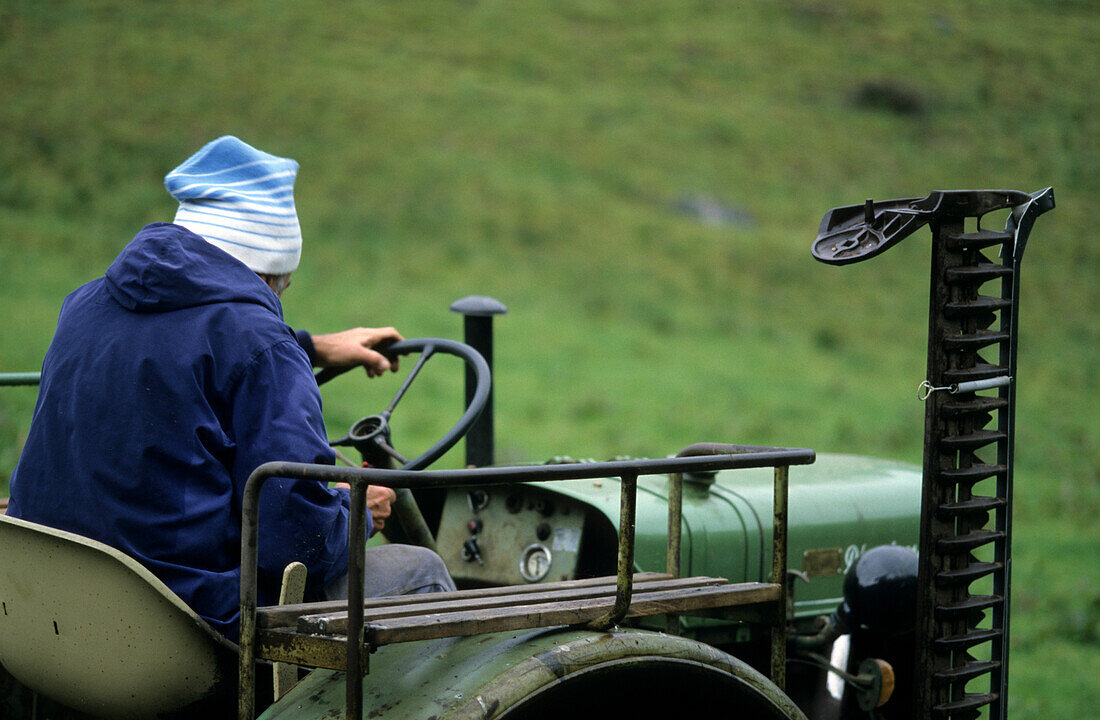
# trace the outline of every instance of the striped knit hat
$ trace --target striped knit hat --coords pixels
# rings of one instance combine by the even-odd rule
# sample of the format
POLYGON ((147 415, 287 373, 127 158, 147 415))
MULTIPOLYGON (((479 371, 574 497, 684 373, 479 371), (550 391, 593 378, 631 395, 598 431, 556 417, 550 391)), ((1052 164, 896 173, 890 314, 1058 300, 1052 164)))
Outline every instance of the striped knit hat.
POLYGON ((185 227, 236 258, 257 273, 276 275, 290 273, 298 267, 301 251, 302 239, 293 198, 293 186, 299 165, 293 160, 274 156, 257 150, 233 136, 224 136, 209 143, 179 166, 167 174, 164 182, 169 193, 181 203, 173 223, 185 227))

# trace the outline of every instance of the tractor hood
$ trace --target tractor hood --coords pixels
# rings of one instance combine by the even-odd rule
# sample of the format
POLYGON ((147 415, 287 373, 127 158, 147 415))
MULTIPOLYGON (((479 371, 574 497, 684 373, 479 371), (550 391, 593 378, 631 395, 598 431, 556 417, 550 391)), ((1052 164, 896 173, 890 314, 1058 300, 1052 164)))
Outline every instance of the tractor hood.
MULTIPOLYGON (((891 461, 847 455, 819 454, 814 464, 789 469, 789 568, 804 575, 794 586, 797 616, 830 613, 842 599, 843 573, 870 547, 893 544, 915 547, 918 538, 921 471, 919 467, 891 461)), ((773 470, 766 468, 720 471, 709 486, 684 481, 682 574, 726 577, 732 581, 766 581, 771 566, 773 470)), ((666 476, 639 478, 635 562, 640 571, 663 571, 666 564, 666 540, 668 480, 666 476)), ((612 479, 558 482, 547 488, 587 504, 618 529, 619 481, 612 479)))
MULTIPOLYGON (((615 574, 621 484, 617 477, 450 490, 437 539, 439 551, 457 582, 463 586, 509 585, 615 574)), ((918 536, 921 471, 916 466, 854 456, 819 454, 814 464, 789 468, 788 567, 803 579, 794 585, 796 614, 806 616, 832 612, 842 599, 843 574, 867 548, 882 545, 915 546, 918 536)), ((734 582, 767 581, 771 566, 773 472, 770 468, 726 470, 699 482, 684 482, 681 574, 722 577, 734 582)), ((635 535, 635 564, 639 571, 665 572, 668 478, 664 475, 639 477, 635 535)))

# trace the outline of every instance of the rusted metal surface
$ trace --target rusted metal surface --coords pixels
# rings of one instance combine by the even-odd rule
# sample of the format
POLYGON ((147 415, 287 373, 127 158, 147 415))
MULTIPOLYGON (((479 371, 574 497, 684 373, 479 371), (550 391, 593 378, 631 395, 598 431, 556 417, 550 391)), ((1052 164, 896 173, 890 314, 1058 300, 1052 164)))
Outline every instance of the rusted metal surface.
MULTIPOLYGON (((666 572, 676 579, 681 575, 683 474, 679 473, 673 473, 669 477, 667 540, 666 572)), ((666 617, 666 632, 670 634, 678 634, 680 630, 680 624, 679 615, 671 614, 666 617)))
POLYGON ((589 628, 595 630, 605 630, 618 624, 625 617, 630 606, 633 583, 637 473, 624 473, 621 477, 620 514, 618 549, 616 594, 614 606, 607 615, 590 622, 589 628))
POLYGON ((912 717, 972 720, 987 709, 990 720, 1005 719, 1007 690, 1012 481, 1020 260, 1035 218, 1055 205, 1051 188, 1031 194, 1004 190, 937 192, 920 201, 906 200, 867 205, 838 208, 827 215, 812 251, 817 259, 834 264, 854 262, 879 254, 925 223, 931 223, 932 245, 927 373, 920 398, 926 402, 917 617, 916 699, 912 717), (981 228, 981 216, 1007 207, 1012 210, 1004 231, 981 228), (976 692, 967 692, 968 683, 986 676, 989 685, 976 692), (999 282, 999 295, 982 295, 983 284, 999 282), (978 559, 974 552, 992 546, 992 561, 978 559), (970 586, 991 577, 991 592, 970 586), (990 628, 978 629, 988 615, 990 628), (988 651, 989 661, 975 658, 988 651), (977 217, 975 230, 966 226, 977 217), (976 393, 995 390, 996 396, 976 393))
MULTIPOLYGON (((344 671, 347 667, 348 645, 343 637, 338 638, 318 636, 307 637, 286 629, 273 629, 258 631, 256 648, 258 655, 272 661, 312 667, 324 668, 344 671)), ((367 667, 367 656, 368 652, 365 648, 361 653, 361 667, 367 667)))
POLYGON ((833 548, 820 548, 803 551, 802 571, 807 578, 828 577, 842 574, 844 567, 844 554, 842 548, 837 547, 833 548))
POLYGON ((772 568, 771 580, 779 589, 780 595, 776 611, 778 615, 773 621, 771 629, 771 681, 782 690, 786 688, 786 627, 788 610, 787 563, 788 525, 787 521, 788 507, 788 481, 789 471, 787 466, 779 466, 774 469, 772 568))
POLYGON ((683 477, 682 473, 673 473, 669 479, 668 514, 668 523, 667 527, 668 539, 666 572, 673 577, 679 577, 681 572, 682 538, 682 515, 683 477))

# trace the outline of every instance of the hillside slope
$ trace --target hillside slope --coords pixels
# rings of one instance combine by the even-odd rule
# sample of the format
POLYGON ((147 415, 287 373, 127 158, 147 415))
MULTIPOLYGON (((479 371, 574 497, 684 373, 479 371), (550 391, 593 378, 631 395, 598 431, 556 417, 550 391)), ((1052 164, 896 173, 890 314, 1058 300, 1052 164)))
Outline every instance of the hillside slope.
MULTIPOLYGON (((1098 375, 1100 256, 1091 217, 1098 194, 1098 20, 1094 3, 813 2, 585 2, 289 3, 263 7, 237 0, 217 3, 0 2, 0 308, 0 371, 35 370, 46 350, 63 295, 101 272, 138 227, 174 215, 161 177, 204 142, 226 132, 302 163, 296 193, 306 244, 303 264, 285 298, 288 321, 325 332, 354 324, 395 324, 408 336, 461 334, 447 304, 464 294, 492 294, 511 308, 497 324, 498 445, 505 460, 671 453, 698 439, 791 445, 920 461, 922 409, 914 394, 924 372, 928 239, 924 231, 872 262, 841 269, 816 264, 807 252, 821 216, 832 206, 960 188, 1000 187, 1032 191, 1053 184, 1059 207, 1038 222, 1024 264, 1020 357, 1014 704, 1021 717, 1084 717, 1100 702, 1100 574, 1094 561, 1100 542, 1100 379, 1098 375)), ((460 399, 457 374, 445 371, 425 379, 399 438, 409 447, 426 447, 460 399)), ((381 406, 394 390, 346 377, 326 395, 326 416, 334 431, 381 406)), ((0 390, 0 484, 13 467, 32 412, 33 391, 0 390)))

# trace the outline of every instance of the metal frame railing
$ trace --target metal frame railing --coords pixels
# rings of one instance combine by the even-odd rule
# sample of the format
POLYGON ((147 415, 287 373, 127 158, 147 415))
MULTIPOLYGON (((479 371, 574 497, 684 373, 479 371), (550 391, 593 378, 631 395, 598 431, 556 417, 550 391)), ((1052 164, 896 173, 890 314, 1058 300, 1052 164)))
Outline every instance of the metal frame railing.
POLYGON ((814 463, 815 453, 810 449, 711 444, 692 446, 674 458, 509 467, 470 468, 459 470, 417 471, 342 467, 271 461, 257 468, 247 480, 242 507, 239 696, 239 718, 252 720, 255 706, 255 669, 257 638, 257 570, 259 497, 263 484, 272 477, 348 483, 351 487, 351 512, 349 518, 349 573, 346 718, 362 719, 364 603, 364 576, 366 532, 366 493, 368 485, 413 489, 442 488, 617 477, 621 480, 616 598, 613 608, 603 617, 588 624, 595 629, 605 629, 620 623, 629 609, 633 584, 634 536, 637 478, 644 475, 667 474, 671 477, 669 528, 676 527, 675 564, 673 560, 673 536, 669 537, 669 566, 679 572, 679 531, 682 511, 679 488, 684 474, 754 467, 775 467, 772 582, 780 586, 781 591, 771 637, 771 679, 782 689, 785 673, 787 494, 788 466, 814 463))
POLYGON ((40 372, 23 372, 21 373, 0 373, 0 387, 7 386, 35 386, 40 384, 40 372))

